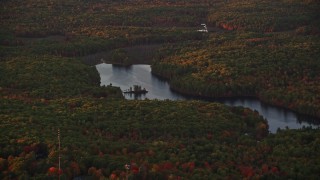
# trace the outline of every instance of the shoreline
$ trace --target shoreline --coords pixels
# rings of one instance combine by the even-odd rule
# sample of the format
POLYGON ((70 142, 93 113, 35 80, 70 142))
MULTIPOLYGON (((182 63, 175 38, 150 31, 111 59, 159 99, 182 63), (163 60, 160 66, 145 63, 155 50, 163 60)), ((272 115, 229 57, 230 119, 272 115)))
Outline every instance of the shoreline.
POLYGON ((147 44, 143 45, 138 45, 121 48, 114 49, 110 51, 105 51, 80 57, 81 61, 88 65, 96 65, 100 63, 113 64, 113 65, 126 66, 130 66, 136 64, 146 64, 151 65, 154 57, 159 49, 161 48, 163 44, 147 44))
POLYGON ((170 89, 184 96, 187 96, 191 98, 204 99, 211 99, 234 98, 253 98, 258 100, 265 104, 266 104, 292 111, 298 114, 298 115, 309 116, 316 119, 320 123, 320 117, 316 114, 311 114, 299 111, 293 108, 288 107, 284 105, 280 105, 266 100, 262 97, 258 95, 240 95, 218 96, 209 96, 200 94, 196 94, 188 92, 183 91, 176 88, 171 84, 170 79, 166 77, 156 73, 152 70, 152 66, 153 58, 156 54, 156 51, 160 49, 163 44, 152 44, 148 45, 139 45, 128 47, 115 49, 110 51, 105 52, 101 52, 86 56, 80 57, 82 62, 88 65, 93 66, 102 63, 110 64, 121 67, 129 67, 133 65, 140 64, 145 64, 151 66, 151 73, 161 79, 168 81, 170 89), (109 58, 112 52, 117 50, 122 50, 126 53, 127 57, 127 61, 123 62, 115 61, 109 58), (142 55, 138 53, 144 52, 142 55))
POLYGON ((186 96, 193 98, 193 97, 199 99, 209 99, 213 100, 216 99, 216 100, 228 98, 232 99, 233 98, 250 98, 258 100, 263 103, 269 105, 271 105, 278 108, 282 108, 286 110, 289 110, 296 113, 297 115, 302 116, 307 116, 313 119, 317 119, 317 121, 320 125, 320 116, 310 114, 298 111, 294 109, 290 108, 286 106, 282 106, 274 103, 269 102, 265 100, 261 96, 257 95, 239 95, 221 96, 208 96, 204 95, 194 94, 188 92, 182 91, 176 88, 174 88, 170 82, 169 78, 162 76, 151 71, 151 73, 161 79, 168 81, 169 85, 171 90, 180 94, 186 96))

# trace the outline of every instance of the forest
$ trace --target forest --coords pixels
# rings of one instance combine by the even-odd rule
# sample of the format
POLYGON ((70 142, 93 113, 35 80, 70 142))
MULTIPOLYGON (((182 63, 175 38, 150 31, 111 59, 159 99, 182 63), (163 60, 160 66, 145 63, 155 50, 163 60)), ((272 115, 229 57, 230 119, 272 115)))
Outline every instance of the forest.
POLYGON ((105 62, 128 65, 138 63, 151 64, 153 74, 167 79, 172 89, 186 95, 208 98, 233 97, 255 97, 267 103, 293 110, 300 113, 320 118, 320 40, 320 22, 319 13, 320 5, 317 0, 186 0, 182 1, 168 0, 135 1, 125 0, 65 0, 29 0, 21 1, 5 0, 0 3, 0 179, 87 179, 315 179, 320 176, 320 130, 306 127, 301 129, 280 129, 274 134, 269 133, 267 121, 256 111, 241 107, 231 107, 219 103, 199 101, 143 100, 125 100, 119 87, 100 85, 100 77, 94 65, 100 62, 99 55, 104 54, 105 62), (209 33, 197 31, 202 23, 206 23, 209 33), (61 150, 58 143, 58 130, 61 141, 61 150), (59 169, 59 154, 61 158, 61 169, 59 169), (138 60, 146 56, 149 60, 138 60), (141 49, 149 53, 141 53, 141 49))

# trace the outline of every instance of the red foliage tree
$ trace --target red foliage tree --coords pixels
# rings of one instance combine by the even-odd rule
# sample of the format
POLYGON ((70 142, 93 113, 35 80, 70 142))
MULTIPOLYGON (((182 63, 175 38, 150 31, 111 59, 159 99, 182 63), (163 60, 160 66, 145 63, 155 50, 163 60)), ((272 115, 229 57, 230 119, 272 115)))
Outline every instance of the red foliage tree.
POLYGON ((248 166, 240 166, 239 169, 241 173, 244 177, 248 177, 249 178, 253 176, 254 175, 254 171, 252 167, 248 166))

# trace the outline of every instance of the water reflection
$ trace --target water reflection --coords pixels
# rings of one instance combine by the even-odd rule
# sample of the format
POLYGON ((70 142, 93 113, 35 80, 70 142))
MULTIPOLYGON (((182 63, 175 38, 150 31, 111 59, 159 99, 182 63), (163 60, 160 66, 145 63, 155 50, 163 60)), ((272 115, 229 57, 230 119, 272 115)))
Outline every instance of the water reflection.
POLYGON ((127 67, 116 66, 109 64, 100 64, 95 66, 100 74, 101 80, 101 85, 107 85, 111 83, 115 86, 120 87, 122 91, 126 90, 134 85, 138 85, 147 90, 148 92, 147 94, 143 95, 124 94, 126 99, 157 99, 162 100, 166 99, 177 100, 182 100, 186 98, 176 93, 171 91, 168 83, 152 75, 150 65, 134 65, 127 67))
POLYGON ((219 102, 221 102, 227 105, 234 106, 240 106, 247 107, 254 110, 258 111, 264 118, 268 120, 269 128, 270 132, 276 132, 278 128, 283 129, 285 128, 298 129, 304 126, 307 127, 311 126, 314 127, 320 127, 318 123, 318 125, 313 123, 316 119, 311 117, 307 117, 302 121, 297 114, 291 111, 287 110, 286 109, 268 105, 263 103, 256 99, 250 98, 238 98, 236 99, 226 99, 219 102))
MULTIPOLYGON (((128 94, 124 94, 126 99, 157 99, 162 100, 166 99, 175 100, 183 100, 190 99, 171 91, 169 85, 166 81, 160 79, 152 75, 150 65, 134 65, 127 67, 116 66, 109 64, 100 64, 96 66, 101 78, 101 85, 108 85, 111 83, 115 86, 119 86, 122 91, 128 89, 134 85, 139 85, 149 91, 147 94, 138 95, 128 94)), ((272 106, 262 103, 259 100, 251 98, 229 98, 227 99, 214 100, 231 106, 240 106, 247 107, 254 110, 258 111, 264 118, 268 120, 270 132, 276 132, 278 128, 283 129, 287 127, 293 129, 303 128, 303 126, 308 127, 320 127, 319 123, 317 124, 313 122, 320 122, 313 118, 305 116, 300 116, 293 112, 285 109, 272 106)))

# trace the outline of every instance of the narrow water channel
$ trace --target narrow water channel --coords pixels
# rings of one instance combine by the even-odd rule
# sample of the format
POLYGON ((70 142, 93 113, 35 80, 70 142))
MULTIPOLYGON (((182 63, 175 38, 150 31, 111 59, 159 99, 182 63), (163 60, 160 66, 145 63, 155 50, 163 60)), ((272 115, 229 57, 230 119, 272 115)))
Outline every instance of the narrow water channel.
MULTIPOLYGON (((101 85, 111 85, 120 87, 122 91, 126 90, 135 85, 139 85, 149 91, 147 94, 137 96, 128 94, 124 94, 126 99, 156 99, 163 100, 167 99, 172 100, 186 100, 191 99, 171 91, 168 82, 162 80, 156 77, 151 74, 151 69, 150 65, 134 65, 127 67, 115 66, 111 64, 103 64, 105 63, 96 65, 96 66, 101 78, 101 85)), ((264 118, 268 120, 269 128, 269 132, 275 133, 278 128, 283 129, 285 128, 296 129, 302 128, 303 126, 307 127, 311 126, 311 127, 315 128, 320 126, 319 124, 315 124, 315 119, 310 117, 304 116, 300 116, 293 112, 285 109, 265 104, 256 99, 246 98, 230 98, 226 99, 220 100, 218 102, 228 105, 233 106, 240 106, 247 107, 253 110, 257 110, 264 118)))

